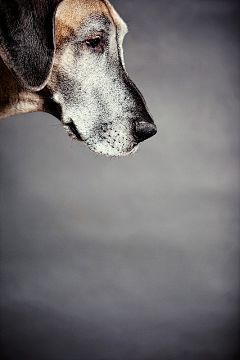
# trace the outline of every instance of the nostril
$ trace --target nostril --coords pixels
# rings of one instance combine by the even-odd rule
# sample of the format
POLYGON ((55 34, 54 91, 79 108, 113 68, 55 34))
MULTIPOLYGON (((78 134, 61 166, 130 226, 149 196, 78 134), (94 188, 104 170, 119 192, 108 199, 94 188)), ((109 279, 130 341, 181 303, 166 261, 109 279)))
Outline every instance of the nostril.
POLYGON ((156 134, 157 130, 156 124, 144 121, 136 121, 135 124, 135 136, 139 143, 151 137, 156 134))

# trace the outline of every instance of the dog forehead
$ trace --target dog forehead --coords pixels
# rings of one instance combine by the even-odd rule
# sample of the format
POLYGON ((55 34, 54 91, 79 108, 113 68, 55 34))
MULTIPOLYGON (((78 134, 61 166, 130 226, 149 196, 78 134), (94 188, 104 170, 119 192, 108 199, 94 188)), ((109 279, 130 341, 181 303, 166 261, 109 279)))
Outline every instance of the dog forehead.
POLYGON ((92 15, 96 15, 97 16, 102 15, 108 18, 116 27, 123 37, 127 31, 127 27, 125 23, 118 14, 108 0, 63 0, 58 7, 55 18, 55 39, 56 43, 60 42, 63 39, 68 37, 72 34, 78 31, 82 24, 86 18, 92 15))

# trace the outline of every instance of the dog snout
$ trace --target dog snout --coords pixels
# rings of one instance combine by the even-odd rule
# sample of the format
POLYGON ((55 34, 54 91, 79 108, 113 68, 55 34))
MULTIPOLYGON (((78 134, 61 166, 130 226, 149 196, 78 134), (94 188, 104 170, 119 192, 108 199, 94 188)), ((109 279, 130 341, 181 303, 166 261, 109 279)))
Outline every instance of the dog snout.
POLYGON ((156 125, 152 122, 150 122, 142 119, 140 120, 136 120, 134 124, 134 136, 138 142, 141 142, 151 137, 156 134, 157 130, 157 129, 156 125))
POLYGON ((125 81, 128 87, 128 90, 131 95, 133 100, 135 103, 135 107, 133 113, 135 113, 135 120, 133 123, 132 134, 135 139, 137 143, 142 142, 147 139, 153 136, 157 133, 157 128, 146 106, 145 100, 144 100, 143 96, 136 86, 126 73, 124 72, 125 81))

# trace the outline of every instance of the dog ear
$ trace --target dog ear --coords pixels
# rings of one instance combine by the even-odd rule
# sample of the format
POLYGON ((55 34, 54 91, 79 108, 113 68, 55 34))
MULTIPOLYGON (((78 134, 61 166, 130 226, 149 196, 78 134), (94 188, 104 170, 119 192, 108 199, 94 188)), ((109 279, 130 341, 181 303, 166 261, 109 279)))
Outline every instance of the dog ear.
POLYGON ((36 91, 40 90, 45 86, 52 69, 54 50, 54 19, 57 6, 62 0, 0 0, 0 54, 12 73, 21 85, 30 90, 36 91))

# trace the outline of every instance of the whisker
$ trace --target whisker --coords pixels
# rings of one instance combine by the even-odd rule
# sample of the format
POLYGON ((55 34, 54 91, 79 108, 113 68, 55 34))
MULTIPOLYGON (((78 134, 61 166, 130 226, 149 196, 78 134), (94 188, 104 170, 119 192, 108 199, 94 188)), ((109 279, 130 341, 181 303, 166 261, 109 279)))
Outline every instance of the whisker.
POLYGON ((56 128, 62 127, 62 124, 53 124, 49 126, 54 127, 58 127, 56 128))

